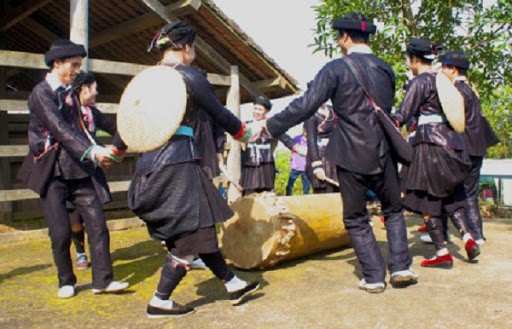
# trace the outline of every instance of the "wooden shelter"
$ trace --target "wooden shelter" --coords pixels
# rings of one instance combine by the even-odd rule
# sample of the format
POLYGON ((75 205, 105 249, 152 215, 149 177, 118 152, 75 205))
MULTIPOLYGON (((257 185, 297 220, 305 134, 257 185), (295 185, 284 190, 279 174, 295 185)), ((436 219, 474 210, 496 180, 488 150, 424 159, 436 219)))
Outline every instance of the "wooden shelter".
MULTIPOLYGON (((210 0, 79 0, 61 1, 39 0, 7 0, 0 3, 0 214, 9 217, 13 214, 17 217, 26 216, 31 208, 38 214, 38 196, 17 183, 15 178, 23 157, 27 152, 27 128, 28 118, 27 99, 33 87, 43 80, 48 69, 43 62, 44 54, 54 40, 67 38, 87 46, 89 55, 83 66, 97 76, 100 93, 98 99, 100 110, 115 116, 121 94, 133 75, 149 65, 154 65, 161 56, 156 52, 148 53, 146 49, 155 32, 166 23, 181 20, 190 23, 197 32, 196 45, 197 58, 194 65, 207 72, 208 80, 215 86, 217 94, 235 114, 239 114, 240 103, 252 101, 256 95, 263 94, 271 98, 287 96, 298 92, 297 82, 271 59, 267 54, 210 0)), ((134 168, 134 155, 123 163, 122 167, 107 171, 112 192, 123 192, 114 195, 116 201, 109 207, 121 207, 125 205, 124 195, 134 168)), ((228 165, 239 162, 239 148, 234 148, 228 159, 228 165)), ((232 176, 237 177, 236 169, 232 176)))

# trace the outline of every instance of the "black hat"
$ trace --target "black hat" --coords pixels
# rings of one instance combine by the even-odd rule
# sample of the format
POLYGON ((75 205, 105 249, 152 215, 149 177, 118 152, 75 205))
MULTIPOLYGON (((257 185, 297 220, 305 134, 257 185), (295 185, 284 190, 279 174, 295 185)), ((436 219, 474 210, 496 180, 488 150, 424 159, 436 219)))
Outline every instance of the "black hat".
POLYGON ((57 40, 52 44, 50 48, 45 54, 45 64, 49 67, 51 67, 56 59, 62 59, 79 56, 83 58, 87 56, 87 52, 84 46, 80 44, 76 44, 70 40, 64 39, 60 39, 62 40, 57 40))
POLYGON ((470 68, 470 63, 466 56, 464 52, 459 50, 460 51, 452 51, 447 53, 440 56, 439 60, 442 64, 444 66, 454 66, 454 67, 462 69, 467 70, 470 68))
POLYGON ((78 93, 80 90, 82 85, 89 85, 96 81, 96 79, 93 73, 82 71, 80 71, 80 72, 76 77, 73 83, 73 87, 78 93))
POLYGON ((408 53, 416 56, 422 58, 429 60, 433 60, 435 57, 438 51, 442 49, 442 45, 433 45, 428 39, 420 38, 413 38, 408 42, 407 49, 408 53))
POLYGON ((258 96, 254 102, 254 104, 258 105, 262 105, 263 106, 268 110, 266 111, 270 111, 272 107, 272 104, 268 98, 264 96, 258 96))
POLYGON ((376 31, 376 26, 371 22, 369 22, 367 17, 361 13, 352 12, 343 16, 340 18, 335 20, 333 24, 333 29, 340 30, 348 30, 361 32, 370 34, 374 34, 376 31))
POLYGON ((188 23, 181 21, 171 23, 165 26, 156 33, 151 42, 148 48, 148 53, 154 47, 155 47, 162 51, 166 50, 170 48, 174 50, 178 50, 184 48, 185 45, 193 43, 196 33, 188 23))

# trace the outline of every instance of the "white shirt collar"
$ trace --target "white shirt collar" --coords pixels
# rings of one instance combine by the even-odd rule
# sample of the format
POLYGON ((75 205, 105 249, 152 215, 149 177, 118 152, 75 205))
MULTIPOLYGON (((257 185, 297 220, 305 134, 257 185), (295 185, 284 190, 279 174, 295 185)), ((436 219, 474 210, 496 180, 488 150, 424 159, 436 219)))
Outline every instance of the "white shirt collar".
POLYGON ((364 44, 358 44, 353 46, 347 51, 347 55, 353 53, 359 53, 368 54, 372 54, 371 48, 368 45, 364 44))
POLYGON ((62 87, 68 90, 71 88, 71 85, 66 86, 62 84, 61 83, 56 75, 52 73, 47 73, 46 78, 46 80, 49 84, 53 91, 55 91, 60 87, 62 87))
POLYGON ((457 76, 459 77, 455 77, 453 80, 454 84, 457 81, 467 82, 468 81, 466 76, 457 76))

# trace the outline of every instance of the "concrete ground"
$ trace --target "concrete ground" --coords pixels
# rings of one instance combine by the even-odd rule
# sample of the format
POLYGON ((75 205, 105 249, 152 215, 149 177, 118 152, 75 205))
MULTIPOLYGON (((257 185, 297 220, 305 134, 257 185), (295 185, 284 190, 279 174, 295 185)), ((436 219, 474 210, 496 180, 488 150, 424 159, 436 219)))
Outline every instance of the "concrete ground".
MULTIPOLYGON (((388 288, 383 294, 373 295, 359 290, 357 285, 359 268, 354 252, 351 248, 328 251, 300 259, 286 262, 266 271, 235 271, 245 280, 261 280, 263 286, 248 302, 236 307, 230 305, 223 287, 209 271, 191 270, 173 295, 178 302, 196 307, 197 313, 185 317, 151 320, 145 316, 146 304, 156 286, 165 253, 158 243, 149 239, 145 227, 111 232, 111 248, 116 280, 128 280, 132 287, 121 295, 94 295, 91 291, 91 270, 78 271, 78 293, 74 298, 63 300, 57 298, 56 270, 52 260, 49 238, 0 244, 0 328, 230 328, 507 328, 512 326, 512 250, 510 243, 512 236, 512 219, 487 219, 485 225, 485 232, 488 239, 477 264, 467 263, 462 241, 452 233, 449 248, 455 257, 454 267, 450 270, 422 268, 418 265, 424 257, 433 255, 433 246, 420 243, 417 230, 420 218, 408 216, 409 242, 414 261, 413 266, 420 276, 419 284, 405 289, 388 288)), ((374 229, 382 250, 386 253, 385 231, 378 217, 374 217, 374 229)))

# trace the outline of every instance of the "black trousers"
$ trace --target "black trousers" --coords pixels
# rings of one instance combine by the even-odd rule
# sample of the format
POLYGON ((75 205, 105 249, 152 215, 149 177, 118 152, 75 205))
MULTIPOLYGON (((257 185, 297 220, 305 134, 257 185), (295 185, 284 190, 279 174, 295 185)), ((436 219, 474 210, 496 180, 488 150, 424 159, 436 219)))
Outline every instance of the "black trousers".
POLYGON ((386 274, 385 263, 372 229, 369 223, 369 216, 366 206, 366 192, 368 188, 375 193, 381 202, 382 209, 385 219, 385 224, 390 253, 388 259, 388 267, 391 273, 408 269, 412 263, 412 258, 409 253, 406 228, 400 191, 400 184, 396 165, 388 155, 385 167, 382 173, 372 175, 355 173, 339 167, 337 171, 343 203, 343 211, 344 223, 350 237, 357 256, 362 268, 362 273, 367 283, 384 282, 386 274))
POLYGON ((472 164, 469 174, 464 181, 464 188, 467 199, 466 213, 467 221, 467 225, 470 233, 475 240, 482 239, 484 238, 483 233, 483 223, 479 208, 478 200, 480 173, 481 167, 482 167, 483 157, 479 156, 469 156, 472 164))
POLYGON ((53 178, 49 184, 46 195, 42 198, 42 205, 50 236, 54 261, 57 267, 58 273, 59 286, 76 284, 77 279, 73 272, 72 262, 70 254, 71 232, 69 213, 66 207, 66 200, 76 205, 76 210, 84 220, 91 256, 92 278, 92 288, 99 289, 106 288, 113 279, 113 273, 110 256, 109 245, 109 232, 106 225, 106 220, 103 213, 102 205, 90 178, 75 180, 65 180, 58 178, 53 178))

